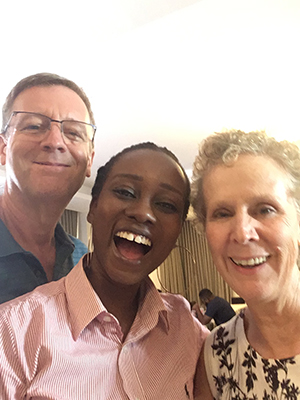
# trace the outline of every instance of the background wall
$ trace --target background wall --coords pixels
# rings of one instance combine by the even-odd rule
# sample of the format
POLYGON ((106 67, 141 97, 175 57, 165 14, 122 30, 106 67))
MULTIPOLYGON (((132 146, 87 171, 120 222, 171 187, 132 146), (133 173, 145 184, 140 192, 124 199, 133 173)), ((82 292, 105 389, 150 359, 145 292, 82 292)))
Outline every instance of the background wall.
POLYGON ((233 128, 247 131, 264 129, 271 135, 292 140, 300 140, 299 127, 300 59, 299 54, 300 32, 300 0, 86 0, 82 2, 67 0, 53 0, 41 3, 37 0, 3 0, 0 6, 1 22, 0 27, 1 61, 0 90, 0 104, 17 81, 27 75, 43 71, 54 72, 72 79, 84 88, 91 100, 98 128, 95 140, 96 155, 91 178, 86 180, 85 186, 91 188, 98 167, 125 146, 142 141, 150 140, 169 147, 179 158, 187 170, 191 171, 198 144, 202 138, 215 131, 233 128))
MULTIPOLYGON (((0 43, 1 47, 0 104, 4 102, 6 96, 17 81, 28 75, 44 71, 57 73, 72 79, 84 88, 91 100, 98 128, 95 140, 96 155, 92 175, 67 208, 81 212, 81 238, 86 241, 85 216, 90 202, 90 191, 98 167, 125 146, 142 141, 150 140, 170 148, 179 158, 187 171, 191 171, 198 144, 207 135, 224 129, 265 130, 279 139, 287 138, 300 144, 299 121, 300 65, 299 49, 300 37, 300 0, 86 0, 82 2, 67 0, 53 0, 47 3, 34 0, 1 1, 0 43)), ((5 174, 0 168, 0 183, 5 174)))

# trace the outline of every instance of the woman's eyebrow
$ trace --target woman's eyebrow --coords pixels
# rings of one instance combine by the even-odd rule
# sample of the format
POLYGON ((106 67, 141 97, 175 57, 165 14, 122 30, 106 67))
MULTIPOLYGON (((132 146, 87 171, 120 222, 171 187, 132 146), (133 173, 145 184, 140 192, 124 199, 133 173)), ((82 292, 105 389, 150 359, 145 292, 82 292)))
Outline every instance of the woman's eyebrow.
POLYGON ((178 189, 171 185, 167 183, 161 183, 160 186, 165 189, 169 190, 180 195, 181 196, 182 196, 182 192, 178 189))
POLYGON ((143 177, 139 175, 135 174, 124 173, 124 174, 121 173, 116 175, 112 178, 114 179, 119 178, 128 178, 133 179, 138 181, 142 181, 143 179, 143 177))
MULTIPOLYGON (((139 175, 135 174, 123 173, 123 174, 121 173, 114 176, 113 179, 120 178, 127 178, 132 179, 138 181, 143 181, 143 177, 139 175)), ((178 194, 182 196, 182 192, 178 189, 171 185, 167 183, 162 183, 159 185, 163 188, 178 194)))

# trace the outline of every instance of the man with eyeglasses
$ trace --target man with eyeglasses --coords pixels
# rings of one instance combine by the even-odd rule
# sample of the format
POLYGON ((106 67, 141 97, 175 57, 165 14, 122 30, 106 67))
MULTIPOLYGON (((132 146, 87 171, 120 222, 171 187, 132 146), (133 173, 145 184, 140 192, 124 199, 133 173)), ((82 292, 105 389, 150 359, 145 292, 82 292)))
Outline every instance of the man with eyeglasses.
POLYGON ((32 290, 37 286, 65 276, 74 266, 72 255, 74 244, 58 222, 67 204, 83 184, 85 177, 90 176, 94 152, 94 136, 96 129, 90 103, 85 93, 74 82, 53 74, 41 73, 22 79, 10 92, 3 107, 2 130, 0 136, 0 163, 6 166, 6 180, 3 193, 0 197, 0 304, 32 290))

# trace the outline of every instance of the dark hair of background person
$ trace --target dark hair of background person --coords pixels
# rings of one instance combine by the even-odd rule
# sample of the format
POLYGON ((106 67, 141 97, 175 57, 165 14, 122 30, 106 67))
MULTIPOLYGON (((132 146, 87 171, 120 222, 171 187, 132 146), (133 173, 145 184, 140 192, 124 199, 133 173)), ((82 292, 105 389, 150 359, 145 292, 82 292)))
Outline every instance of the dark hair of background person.
POLYGON ((209 289, 206 288, 202 289, 199 293, 199 297, 202 298, 202 297, 209 298, 212 296, 213 296, 213 294, 209 289))

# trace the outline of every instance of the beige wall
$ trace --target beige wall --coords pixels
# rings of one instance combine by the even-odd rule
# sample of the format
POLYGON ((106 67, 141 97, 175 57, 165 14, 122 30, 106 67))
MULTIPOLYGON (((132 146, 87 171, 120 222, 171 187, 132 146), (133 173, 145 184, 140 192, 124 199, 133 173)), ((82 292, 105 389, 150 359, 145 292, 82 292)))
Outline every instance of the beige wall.
POLYGON ((155 285, 157 289, 161 289, 161 285, 158 279, 157 272, 157 270, 153 271, 150 275, 151 280, 152 280, 155 285))

